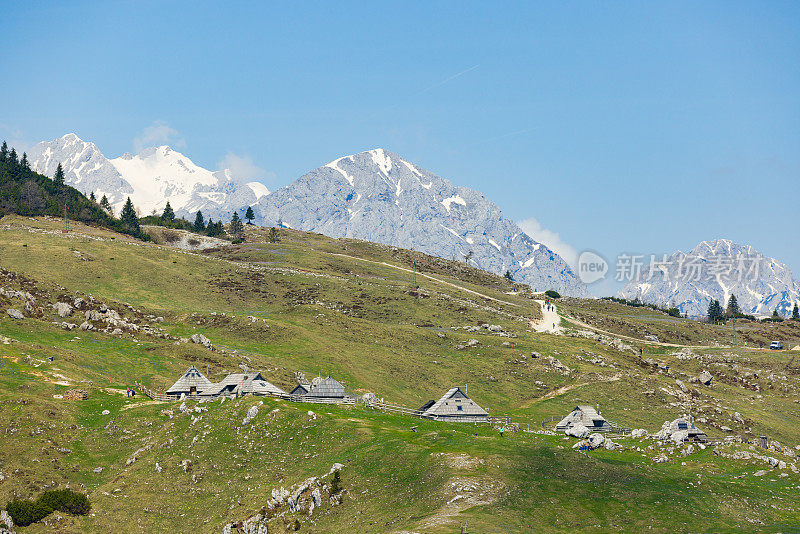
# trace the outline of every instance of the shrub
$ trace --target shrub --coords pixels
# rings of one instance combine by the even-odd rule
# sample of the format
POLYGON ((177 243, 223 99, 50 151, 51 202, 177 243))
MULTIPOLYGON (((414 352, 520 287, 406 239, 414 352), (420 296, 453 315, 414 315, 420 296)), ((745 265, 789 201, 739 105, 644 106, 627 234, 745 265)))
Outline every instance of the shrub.
POLYGON ((86 495, 67 489, 61 490, 49 490, 44 492, 38 500, 52 509, 75 515, 86 515, 90 509, 90 504, 86 495))
POLYGON ((7 503, 6 510, 17 527, 18 526, 23 527, 40 521, 50 514, 53 510, 45 504, 38 501, 24 500, 15 500, 7 503))
POLYGON ((557 299, 561 297, 561 296, 557 291, 553 290, 548 290, 544 292, 546 296, 553 299, 557 299))
POLYGON ((169 244, 173 244, 179 240, 180 236, 177 232, 170 230, 165 230, 162 232, 162 236, 165 242, 169 244))
POLYGON ((331 484, 331 488, 330 493, 333 495, 340 493, 342 489, 341 486, 341 482, 340 471, 337 469, 334 473, 331 484))
POLYGON ((61 490, 47 490, 36 501, 26 500, 15 500, 8 503, 6 509, 15 525, 23 527, 40 521, 55 510, 75 515, 85 515, 89 513, 91 506, 86 495, 67 489, 61 490))
POLYGON ((681 317, 681 315, 680 310, 676 307, 671 307, 673 308, 669 308, 668 313, 670 316, 675 317, 681 317))

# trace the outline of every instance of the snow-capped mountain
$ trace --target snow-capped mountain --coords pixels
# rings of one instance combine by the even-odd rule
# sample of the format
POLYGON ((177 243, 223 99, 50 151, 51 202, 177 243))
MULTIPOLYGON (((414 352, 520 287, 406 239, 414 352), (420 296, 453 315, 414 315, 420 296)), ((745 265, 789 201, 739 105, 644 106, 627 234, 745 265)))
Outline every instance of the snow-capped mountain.
POLYGON ((784 317, 789 317, 795 304, 800 302, 800 284, 793 277, 791 270, 785 265, 772 258, 764 256, 749 245, 741 245, 725 239, 700 242, 692 251, 685 253, 680 251, 668 256, 656 258, 619 292, 619 296, 630 300, 639 299, 645 302, 665 306, 674 306, 692 317, 704 316, 712 299, 716 299, 725 307, 731 295, 735 295, 741 309, 745 313, 760 316, 770 316, 776 310, 784 317))
POLYGON ((184 215, 191 219, 198 210, 202 211, 206 218, 229 219, 232 213, 255 203, 270 192, 259 182, 246 183, 237 179, 227 169, 213 172, 196 165, 186 156, 166 146, 148 148, 135 155, 128 154, 108 160, 94 143, 83 141, 72 133, 52 141, 39 143, 28 154, 33 170, 52 177, 59 162, 63 166, 66 182, 86 194, 94 192, 98 199, 105 194, 118 214, 128 195, 142 215, 161 212, 168 200, 178 216, 184 215))
POLYGON ((469 263, 500 275, 509 270, 516 280, 526 283, 536 290, 554 289, 565 295, 589 297, 587 289, 561 257, 523 232, 516 223, 503 217, 499 208, 479 192, 452 183, 386 150, 376 149, 335 160, 306 174, 288 186, 262 198, 254 208, 258 223, 318 232, 332 237, 349 237, 413 249, 444 258, 462 260, 469 255, 469 263))

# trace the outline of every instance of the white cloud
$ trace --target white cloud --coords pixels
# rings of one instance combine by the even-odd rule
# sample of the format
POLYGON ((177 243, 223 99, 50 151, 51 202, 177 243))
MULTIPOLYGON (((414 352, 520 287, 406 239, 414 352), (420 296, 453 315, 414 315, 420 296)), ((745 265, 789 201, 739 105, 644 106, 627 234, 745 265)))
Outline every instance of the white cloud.
POLYGON ((133 141, 134 150, 138 153, 145 148, 164 145, 169 145, 173 148, 182 148, 186 146, 185 140, 180 135, 178 131, 171 127, 165 122, 161 120, 156 120, 149 126, 144 129, 133 141))
POLYGON ((261 182, 272 180, 276 177, 274 173, 256 165, 252 158, 246 155, 239 155, 232 152, 228 151, 225 156, 218 164, 218 170, 228 169, 233 177, 238 180, 244 182, 250 182, 254 181, 261 182))
POLYGON ((543 227, 537 219, 532 217, 518 222, 518 226, 529 236, 536 241, 543 244, 552 250, 562 258, 573 270, 576 268, 578 257, 578 251, 570 245, 562 241, 558 233, 543 227))

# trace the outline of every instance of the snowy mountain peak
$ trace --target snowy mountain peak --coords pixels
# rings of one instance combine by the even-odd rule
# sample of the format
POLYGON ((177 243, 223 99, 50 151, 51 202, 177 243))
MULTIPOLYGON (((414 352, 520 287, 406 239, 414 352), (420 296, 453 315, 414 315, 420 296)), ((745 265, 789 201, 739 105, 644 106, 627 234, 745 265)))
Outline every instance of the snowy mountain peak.
POLYGON ((787 266, 772 258, 766 257, 749 245, 741 245, 729 239, 717 239, 701 242, 688 253, 677 252, 665 258, 661 258, 646 268, 618 294, 622 297, 671 307, 676 306, 684 313, 697 317, 705 315, 712 298, 719 301, 724 307, 731 295, 735 295, 743 312, 759 316, 769 316, 776 310, 783 316, 789 316, 795 303, 800 303, 800 286, 787 266))
POLYGON ((64 169, 66 182, 87 194, 94 192, 97 197, 106 195, 115 211, 119 211, 129 195, 141 214, 159 213, 168 200, 177 214, 192 217, 200 209, 206 217, 228 219, 233 211, 242 211, 269 193, 269 189, 257 182, 245 183, 234 176, 229 169, 210 171, 195 164, 190 158, 166 145, 147 148, 135 155, 128 153, 113 159, 107 159, 93 143, 83 141, 73 132, 51 141, 37 144, 29 153, 32 168, 52 178, 60 161, 64 169))
POLYGON ((528 237, 514 222, 504 218, 499 208, 477 191, 457 186, 383 148, 375 149, 339 158, 307 173, 292 184, 265 197, 254 208, 259 222, 269 225, 283 225, 298 229, 314 231, 334 237, 349 237, 418 250, 449 259, 467 260, 474 265, 499 274, 509 271, 518 280, 529 284, 536 290, 555 289, 564 294, 588 297, 587 289, 558 255, 528 237))

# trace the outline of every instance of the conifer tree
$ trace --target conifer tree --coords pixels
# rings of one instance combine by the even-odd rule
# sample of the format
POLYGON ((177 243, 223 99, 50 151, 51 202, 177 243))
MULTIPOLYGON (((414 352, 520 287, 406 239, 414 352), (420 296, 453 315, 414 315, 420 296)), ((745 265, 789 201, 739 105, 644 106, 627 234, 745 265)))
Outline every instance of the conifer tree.
POLYGON ((121 212, 121 220, 126 231, 134 235, 138 235, 140 232, 140 228, 138 218, 136 214, 135 209, 129 196, 121 212))
POLYGON ((279 240, 279 233, 277 228, 275 227, 271 227, 269 233, 269 241, 272 243, 277 243, 279 240))
POLYGON ((4 162, 7 160, 8 156, 8 147, 6 141, 3 141, 2 146, 1 148, 0 146, 0 162, 4 162))
POLYGON ((56 185, 63 186, 65 181, 65 177, 64 173, 63 168, 60 162, 59 162, 54 176, 53 181, 56 185))
POLYGON ((799 304, 795 303, 793 308, 792 315, 792 319, 796 320, 800 320, 800 310, 798 309, 798 305, 799 304))
POLYGON ((198 233, 206 231, 206 225, 201 211, 198 211, 194 222, 193 227, 194 231, 198 233))
POLYGON ((709 322, 716 322, 723 318, 723 311, 720 304, 718 300, 715 299, 710 302, 707 313, 709 322))
POLYGON ((236 239, 244 239, 244 227, 239 217, 237 212, 234 212, 230 223, 230 234, 236 239))
POLYGON ((96 202, 96 197, 94 191, 90 192, 89 198, 92 202, 96 202))
POLYGON ((100 201, 100 205, 107 213, 111 214, 112 210, 112 208, 108 200, 106 195, 104 194, 101 199, 100 201))
POLYGON ((173 222, 175 218, 175 214, 168 200, 161 217, 163 223, 168 223, 173 222))
POLYGON ((16 150, 13 148, 11 148, 8 159, 8 162, 16 165, 18 163, 16 150))
POLYGON ((735 295, 731 295, 728 302, 727 307, 725 311, 725 315, 730 318, 733 317, 738 317, 742 313, 735 295))
POLYGON ((22 169, 26 170, 30 170, 30 165, 27 158, 27 155, 24 151, 23 154, 19 164, 22 169))
POLYGON ((248 206, 248 207, 245 214, 245 219, 247 219, 247 224, 252 225, 252 221, 254 218, 254 213, 252 207, 248 206))
POLYGON ((777 309, 773 311, 772 318, 774 320, 782 320, 782 319, 777 310, 777 309))

